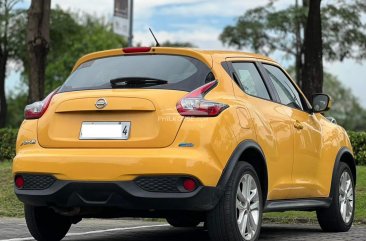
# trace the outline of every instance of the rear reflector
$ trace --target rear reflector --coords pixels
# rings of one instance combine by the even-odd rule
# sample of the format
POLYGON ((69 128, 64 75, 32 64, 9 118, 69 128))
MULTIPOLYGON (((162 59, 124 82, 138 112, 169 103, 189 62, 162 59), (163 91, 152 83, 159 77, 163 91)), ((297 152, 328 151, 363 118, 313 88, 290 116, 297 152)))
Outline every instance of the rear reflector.
POLYGON ((204 96, 212 89, 217 85, 217 81, 213 81, 202 86, 191 92, 180 100, 176 106, 178 113, 183 116, 200 117, 214 117, 218 115, 229 106, 225 104, 221 103, 214 102, 204 99, 204 96))
POLYGON ((127 47, 129 48, 124 48, 122 49, 124 53, 133 53, 148 52, 151 50, 151 47, 127 47))
POLYGON ((24 187, 24 179, 23 177, 19 175, 20 176, 16 176, 15 179, 15 184, 16 188, 21 189, 24 187))
POLYGON ((26 106, 25 109, 24 113, 25 119, 39 119, 46 111, 51 101, 53 96, 56 94, 58 89, 56 89, 56 90, 50 93, 44 100, 35 102, 26 106))
POLYGON ((195 190, 197 186, 195 181, 193 179, 189 178, 188 178, 184 180, 183 185, 184 189, 190 192, 191 192, 195 190))

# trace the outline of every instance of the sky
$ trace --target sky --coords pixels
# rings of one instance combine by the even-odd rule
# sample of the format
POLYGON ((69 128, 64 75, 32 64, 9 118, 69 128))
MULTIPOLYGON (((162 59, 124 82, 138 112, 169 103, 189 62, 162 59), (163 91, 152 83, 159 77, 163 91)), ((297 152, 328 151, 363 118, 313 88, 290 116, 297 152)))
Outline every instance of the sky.
MULTIPOLYGON (((203 49, 229 49, 217 39, 225 26, 235 24, 237 18, 247 10, 259 6, 264 6, 269 0, 134 0, 134 43, 140 43, 143 45, 151 45, 153 40, 148 30, 151 27, 159 41, 163 42, 167 40, 174 41, 191 42, 196 46, 203 49)), ((351 60, 347 60, 341 63, 337 62, 330 63, 324 62, 325 70, 336 75, 346 87, 351 88, 353 93, 358 97, 362 105, 366 108, 366 60, 361 64, 351 60)), ((57 5, 64 9, 83 12, 112 19, 114 0, 52 0, 52 5, 53 9, 57 5)), ((19 85, 19 74, 12 71, 8 76, 6 89, 8 91, 19 85)), ((280 55, 276 53, 271 57, 286 67, 291 63, 280 55)), ((294 0, 278 0, 275 5, 278 9, 283 8, 294 2, 294 0)), ((25 0, 17 6, 23 8, 29 8, 30 0, 25 0)), ((324 0, 325 3, 331 0, 324 0)))

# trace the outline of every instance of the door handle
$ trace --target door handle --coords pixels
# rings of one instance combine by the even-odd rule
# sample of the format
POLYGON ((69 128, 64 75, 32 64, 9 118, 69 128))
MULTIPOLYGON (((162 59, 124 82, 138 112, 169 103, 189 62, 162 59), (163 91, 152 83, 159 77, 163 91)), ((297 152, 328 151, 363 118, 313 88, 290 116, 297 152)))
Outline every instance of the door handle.
POLYGON ((294 127, 299 130, 303 129, 303 126, 300 121, 296 120, 294 123, 294 127))

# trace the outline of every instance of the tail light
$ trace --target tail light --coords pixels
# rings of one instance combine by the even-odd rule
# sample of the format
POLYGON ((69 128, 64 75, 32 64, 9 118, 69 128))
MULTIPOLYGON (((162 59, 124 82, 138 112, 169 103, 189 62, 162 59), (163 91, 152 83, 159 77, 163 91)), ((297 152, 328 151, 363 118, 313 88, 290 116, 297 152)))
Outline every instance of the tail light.
POLYGON ((56 90, 50 93, 44 100, 35 102, 26 106, 25 109, 24 113, 25 119, 39 119, 46 111, 51 101, 52 97, 56 94, 58 89, 56 89, 56 90))
POLYGON ((185 116, 193 116, 214 117, 220 114, 224 110, 229 107, 228 105, 221 103, 214 102, 204 99, 204 96, 217 85, 217 81, 213 81, 206 84, 189 93, 189 94, 184 97, 177 103, 176 108, 180 115, 185 116))

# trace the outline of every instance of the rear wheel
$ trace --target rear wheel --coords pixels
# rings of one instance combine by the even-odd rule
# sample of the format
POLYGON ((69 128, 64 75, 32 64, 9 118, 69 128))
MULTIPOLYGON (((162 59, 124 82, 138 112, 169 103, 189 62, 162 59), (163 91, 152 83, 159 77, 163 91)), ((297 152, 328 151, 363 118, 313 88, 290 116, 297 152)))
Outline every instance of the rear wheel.
POLYGON ((207 225, 211 240, 218 241, 240 241, 244 240, 253 241, 258 239, 262 221, 263 201, 261 188, 259 180, 255 170, 250 164, 243 162, 237 164, 231 177, 228 183, 224 194, 217 206, 208 214, 207 221, 207 225))
POLYGON ((71 226, 71 218, 69 217, 63 216, 56 213, 51 209, 47 207, 37 207, 25 205, 25 217, 28 228, 31 234, 36 240, 41 241, 59 241, 63 239, 69 230, 71 226))
POLYGON ((321 209, 317 211, 317 215, 318 221, 323 231, 330 232, 345 232, 349 230, 352 225, 354 217, 355 203, 355 198, 354 179, 351 171, 348 165, 341 162, 339 168, 337 172, 335 185, 333 188, 333 195, 332 202, 330 207, 326 209, 321 209))

